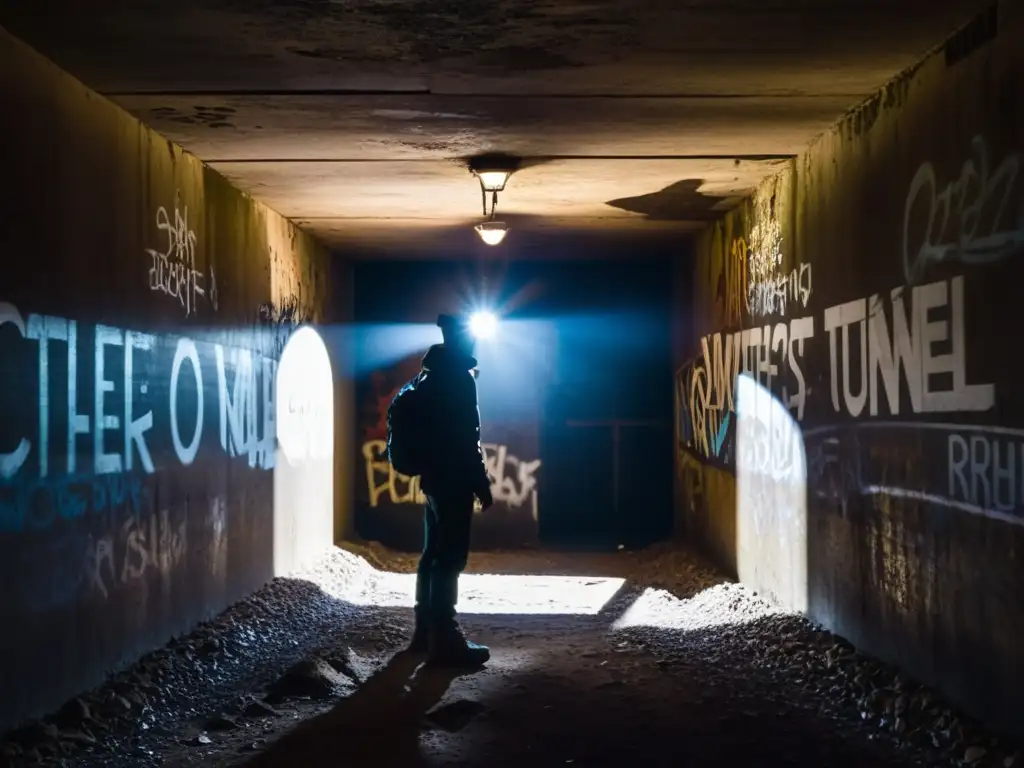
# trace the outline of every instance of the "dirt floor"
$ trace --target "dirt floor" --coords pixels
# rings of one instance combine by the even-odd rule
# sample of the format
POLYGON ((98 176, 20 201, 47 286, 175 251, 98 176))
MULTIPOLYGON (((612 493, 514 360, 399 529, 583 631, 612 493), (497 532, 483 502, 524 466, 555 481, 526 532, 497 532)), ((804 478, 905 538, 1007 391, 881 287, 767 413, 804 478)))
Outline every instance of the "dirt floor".
MULTIPOLYGON (((874 741, 858 720, 846 721, 821 714, 797 676, 783 682, 768 669, 755 669, 742 661, 743 647, 719 645, 714 632, 700 627, 687 639, 685 630, 611 629, 646 588, 664 588, 679 598, 688 598, 724 580, 690 557, 664 552, 603 555, 558 555, 535 553, 475 557, 469 570, 492 574, 569 574, 627 578, 631 583, 599 613, 591 616, 469 615, 462 619, 467 632, 493 649, 492 662, 476 673, 458 675, 421 666, 407 654, 397 654, 359 689, 330 711, 301 725, 247 765, 262 768, 293 765, 498 766, 538 765, 543 766, 871 766, 916 764, 907 754, 874 741)), ((377 552, 379 565, 389 570, 410 570, 414 561, 377 552)))
POLYGON ((606 554, 501 553, 473 555, 469 571, 491 575, 464 578, 460 604, 467 633, 492 648, 492 661, 477 672, 458 674, 421 665, 422 659, 400 651, 411 627, 410 578, 416 559, 371 546, 338 551, 300 580, 279 580, 232 613, 176 644, 177 648, 215 648, 207 653, 175 653, 162 680, 182 680, 179 665, 234 663, 238 671, 206 684, 192 677, 179 698, 153 699, 128 721, 99 715, 102 691, 82 701, 89 715, 70 727, 63 722, 54 738, 34 743, 23 734, 9 743, 14 764, 218 766, 563 766, 785 766, 1022 765, 1010 746, 942 704, 938 697, 797 616, 783 612, 740 585, 732 584, 691 554, 669 548, 606 554), (528 575, 581 577, 552 586, 519 577, 528 575))

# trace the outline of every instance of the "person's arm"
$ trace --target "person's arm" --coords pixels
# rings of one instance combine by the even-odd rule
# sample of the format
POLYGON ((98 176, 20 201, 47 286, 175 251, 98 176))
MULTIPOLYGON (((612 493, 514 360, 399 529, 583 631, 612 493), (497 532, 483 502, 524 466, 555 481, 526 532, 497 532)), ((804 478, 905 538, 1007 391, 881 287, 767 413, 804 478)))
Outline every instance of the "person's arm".
POLYGON ((472 435, 472 455, 467 456, 468 465, 471 469, 472 475, 472 486, 475 494, 484 506, 488 506, 493 502, 490 489, 491 480, 488 474, 480 437, 481 423, 475 379, 470 378, 467 388, 470 396, 466 398, 469 407, 467 411, 468 426, 467 433, 472 435))

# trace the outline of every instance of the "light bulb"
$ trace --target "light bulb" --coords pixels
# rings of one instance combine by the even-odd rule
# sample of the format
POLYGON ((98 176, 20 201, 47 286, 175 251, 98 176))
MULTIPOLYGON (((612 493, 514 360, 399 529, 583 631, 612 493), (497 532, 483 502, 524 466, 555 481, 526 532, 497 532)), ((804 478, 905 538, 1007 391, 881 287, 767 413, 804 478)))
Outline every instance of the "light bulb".
POLYGON ((477 225, 475 228, 481 239, 487 244, 493 246, 500 244, 508 233, 508 228, 506 224, 502 222, 488 222, 477 225))

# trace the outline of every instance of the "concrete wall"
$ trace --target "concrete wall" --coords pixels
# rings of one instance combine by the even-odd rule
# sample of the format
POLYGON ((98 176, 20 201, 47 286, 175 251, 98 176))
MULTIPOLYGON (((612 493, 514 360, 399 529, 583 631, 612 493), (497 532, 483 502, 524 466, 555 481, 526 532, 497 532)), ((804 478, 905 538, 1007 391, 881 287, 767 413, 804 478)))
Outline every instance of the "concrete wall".
POLYGON ((101 680, 106 671, 151 649, 243 596, 331 541, 333 511, 330 365, 316 333, 291 336, 297 323, 321 320, 328 296, 327 254, 289 222, 238 192, 215 173, 0 30, 0 98, 2 110, 0 253, 6 266, 0 288, 0 606, 0 730, 49 709, 101 680))
POLYGON ((1010 327, 1024 273, 1024 26, 1019 3, 1001 3, 996 23, 990 15, 849 115, 758 191, 745 205, 706 231, 695 246, 693 333, 677 373, 677 517, 684 529, 753 586, 809 614, 870 652, 899 664, 918 678, 936 684, 974 713, 1011 730, 1024 731, 1024 567, 1024 406, 1017 392, 1016 336, 1010 327))
POLYGON ((359 450, 356 440, 357 432, 354 344, 354 275, 352 262, 335 254, 332 259, 330 299, 326 316, 327 327, 321 330, 331 352, 335 378, 335 392, 334 503, 335 507, 334 526, 334 541, 351 539, 355 533, 354 503, 360 475, 356 472, 359 450))

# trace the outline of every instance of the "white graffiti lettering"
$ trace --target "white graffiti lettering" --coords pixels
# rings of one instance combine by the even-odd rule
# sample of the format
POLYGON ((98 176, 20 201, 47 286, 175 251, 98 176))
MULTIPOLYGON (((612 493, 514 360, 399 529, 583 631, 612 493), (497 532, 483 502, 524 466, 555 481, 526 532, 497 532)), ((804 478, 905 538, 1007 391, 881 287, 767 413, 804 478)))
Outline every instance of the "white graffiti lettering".
POLYGON ((816 427, 806 430, 803 436, 809 451, 809 489, 815 498, 842 505, 845 512, 847 501, 856 496, 871 496, 883 503, 899 500, 939 506, 1017 525, 1024 525, 1024 430, 999 426, 940 422, 871 420, 816 427), (945 460, 945 473, 937 484, 932 478, 929 466, 945 460), (935 446, 934 463, 924 456, 919 446, 935 446), (939 433, 938 441, 921 433, 939 433))
POLYGON ((782 270, 783 258, 781 225, 777 219, 766 211, 763 218, 751 228, 749 248, 741 238, 738 242, 739 248, 734 248, 737 254, 746 259, 748 280, 745 299, 748 313, 754 318, 786 314, 789 301, 807 308, 812 291, 812 272, 810 264, 802 264, 787 273, 782 270))
POLYGON ((221 345, 215 345, 217 372, 220 395, 220 442, 223 449, 231 456, 248 454, 249 466, 269 468, 274 467, 276 442, 273 384, 276 364, 271 360, 259 358, 255 362, 251 351, 242 349, 230 350, 235 373, 232 391, 228 390, 228 378, 225 366, 225 350, 221 345), (258 424, 258 400, 261 394, 263 399, 263 425, 258 424), (263 384, 262 389, 258 384, 256 375, 259 367, 263 384))
POLYGON ((144 250, 150 258, 151 264, 148 274, 150 290, 176 298, 188 317, 196 311, 198 298, 205 298, 216 311, 218 302, 215 272, 211 263, 209 270, 209 282, 204 286, 205 275, 196 266, 196 234, 189 228, 187 205, 182 211, 176 203, 172 220, 166 208, 161 206, 156 210, 156 228, 166 236, 166 246, 164 250, 148 248, 144 250))
POLYGON ((913 287, 911 315, 904 312, 903 287, 891 291, 893 322, 891 336, 880 297, 876 295, 827 308, 824 313, 824 325, 829 334, 831 369, 831 397, 834 411, 846 410, 852 417, 860 416, 866 407, 872 416, 879 414, 878 378, 882 380, 888 414, 900 414, 900 369, 903 373, 913 412, 987 411, 995 405, 995 387, 991 384, 967 384, 963 277, 913 287), (945 389, 938 389, 934 376, 950 377, 952 384, 945 389), (932 311, 948 307, 949 319, 931 319, 932 311), (948 343, 951 351, 936 355, 934 345, 948 343), (842 364, 842 398, 839 390, 840 360, 842 364))
POLYGON ((702 355, 690 369, 688 386, 683 382, 677 382, 677 387, 688 399, 689 424, 682 431, 692 439, 697 454, 704 457, 722 457, 726 439, 736 404, 733 390, 738 374, 747 374, 769 391, 780 378, 780 365, 785 367, 796 386, 791 393, 788 381, 781 386, 781 400, 787 409, 795 410, 797 420, 802 419, 808 391, 801 364, 805 351, 804 341, 814 336, 814 318, 808 317, 727 334, 717 333, 701 339, 702 355))
MULTIPOLYGON (((31 449, 31 444, 25 437, 19 437, 16 447, 11 452, 0 452, 0 479, 7 479, 13 477, 20 469, 26 460, 31 449)), ((11 304, 4 302, 0 304, 0 328, 7 324, 13 325, 23 339, 26 335, 26 328, 20 312, 11 304)))
POLYGON ((187 467, 193 462, 198 451, 203 429, 204 411, 204 403, 202 371, 195 343, 188 339, 179 339, 172 365, 170 388, 170 416, 172 439, 175 452, 180 462, 187 467), (178 402, 179 380, 184 360, 189 360, 194 379, 194 384, 198 399, 198 404, 192 436, 187 446, 182 442, 179 423, 178 402))
POLYGON ((486 468, 492 479, 491 491, 495 501, 514 508, 520 508, 529 500, 533 517, 536 521, 538 515, 537 506, 537 486, 534 474, 540 468, 541 460, 524 461, 509 453, 506 445, 483 444, 486 468))
MULTIPOLYGON (((751 284, 763 283, 773 278, 781 267, 783 259, 782 248, 782 235, 780 223, 766 208, 758 217, 750 232, 748 255, 748 278, 751 284)), ((748 304, 748 311, 752 310, 748 304)))
POLYGON ((950 434, 947 441, 948 457, 948 498, 963 501, 983 509, 1004 512, 1020 511, 1024 501, 1024 441, 984 433, 967 435, 950 434))
POLYGON ((903 224, 903 265, 907 283, 915 284, 925 277, 929 265, 952 261, 970 265, 990 263, 1024 251, 1024 195, 1016 188, 1021 159, 1017 153, 1009 154, 995 169, 990 169, 988 151, 984 138, 976 135, 971 142, 972 156, 962 164, 959 176, 941 189, 934 165, 930 161, 921 164, 912 180, 906 197, 903 224), (925 202, 926 214, 916 232, 914 215, 919 199, 925 202), (1015 217, 1012 222, 1007 221, 1009 213, 1015 217))
POLYGON ((747 306, 752 316, 785 315, 790 301, 794 302, 802 308, 806 308, 812 291, 812 273, 810 264, 801 264, 798 268, 794 269, 788 274, 780 274, 772 275, 758 282, 752 280, 748 289, 747 306))
POLYGON ((117 533, 101 537, 91 542, 87 550, 85 559, 86 579, 92 590, 105 599, 118 587, 146 577, 150 573, 155 572, 166 576, 184 560, 187 549, 186 542, 186 524, 183 519, 176 525, 171 524, 167 509, 143 518, 133 515, 124 522, 117 533))
POLYGON ((64 470, 69 476, 81 472, 81 457, 91 454, 90 471, 99 476, 139 469, 148 474, 157 471, 150 446, 155 422, 154 393, 167 392, 163 423, 168 425, 175 456, 182 465, 192 465, 204 440, 207 387, 215 365, 218 385, 221 447, 231 456, 247 455, 250 466, 268 469, 274 466, 277 439, 275 417, 275 381, 277 362, 247 350, 206 343, 203 363, 198 343, 186 337, 165 338, 103 325, 94 327, 91 340, 81 344, 79 323, 65 318, 32 314, 25 319, 12 304, 0 303, 0 329, 12 325, 15 331, 11 344, 35 343, 38 353, 35 368, 38 419, 33 435, 5 436, 0 459, 0 479, 14 482, 25 475, 30 456, 41 480, 64 470), (68 425, 62 438, 66 459, 54 468, 52 420, 68 425), (91 381, 82 381, 79 372, 79 353, 93 357, 91 381), (82 413, 81 390, 92 392, 91 413, 82 413), (165 385, 148 379, 155 371, 167 377, 165 385), (187 409, 180 406, 185 393, 191 402, 187 409), (168 349, 174 349, 168 377, 168 349), (91 450, 81 451, 81 442, 87 442, 91 450))

